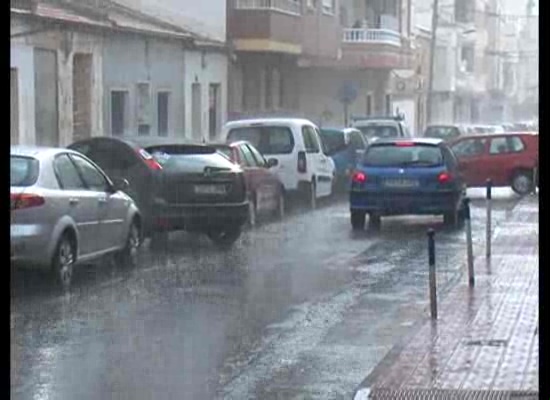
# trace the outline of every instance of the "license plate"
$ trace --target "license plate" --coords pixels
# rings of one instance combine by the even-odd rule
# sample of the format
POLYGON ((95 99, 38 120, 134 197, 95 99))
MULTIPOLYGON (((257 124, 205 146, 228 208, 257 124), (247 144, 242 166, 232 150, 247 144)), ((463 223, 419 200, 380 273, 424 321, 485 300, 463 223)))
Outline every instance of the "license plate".
POLYGON ((419 186, 419 182, 418 180, 410 179, 387 179, 384 181, 384 185, 388 187, 397 188, 412 188, 417 187, 419 186))
POLYGON ((194 188, 194 194, 209 195, 222 195, 226 194, 226 190, 225 185, 195 185, 194 188))

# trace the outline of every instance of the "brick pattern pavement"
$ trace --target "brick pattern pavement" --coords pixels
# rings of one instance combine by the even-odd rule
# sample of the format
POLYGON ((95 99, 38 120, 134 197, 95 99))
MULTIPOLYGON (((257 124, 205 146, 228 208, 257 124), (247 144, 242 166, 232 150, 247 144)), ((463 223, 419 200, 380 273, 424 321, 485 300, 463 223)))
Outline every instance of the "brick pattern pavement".
POLYGON ((465 273, 460 282, 438 305, 438 322, 427 321, 405 346, 394 361, 377 372, 370 388, 413 389, 522 390, 537 391, 539 386, 538 361, 538 304, 539 274, 538 241, 538 199, 529 198, 522 201, 515 209, 511 217, 496 228, 493 236, 492 257, 490 261, 485 260, 484 249, 473 249, 477 253, 484 255, 475 259, 476 286, 469 289, 465 273))

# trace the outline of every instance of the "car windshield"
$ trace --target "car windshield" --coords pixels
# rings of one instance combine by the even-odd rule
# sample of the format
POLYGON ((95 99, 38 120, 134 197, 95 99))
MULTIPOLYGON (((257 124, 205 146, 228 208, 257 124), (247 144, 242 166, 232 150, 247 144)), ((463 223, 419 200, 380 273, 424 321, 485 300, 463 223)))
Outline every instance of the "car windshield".
POLYGON ((432 126, 427 128, 424 136, 427 137, 446 139, 453 138, 459 136, 459 132, 458 128, 450 126, 432 126))
POLYGON ((369 139, 374 138, 387 138, 398 137, 399 133, 396 127, 391 125, 369 125, 365 126, 360 126, 356 127, 363 133, 363 135, 369 139))
POLYGON ((228 142, 233 142, 241 140, 248 141, 263 154, 267 155, 280 154, 287 154, 292 152, 294 146, 294 142, 291 131, 288 127, 278 126, 252 126, 250 127, 234 128, 230 130, 227 139, 228 142))
POLYGON ((13 156, 10 157, 10 186, 25 187, 34 185, 37 181, 39 169, 39 161, 31 157, 13 156))
POLYGON ((414 167, 425 167, 438 166, 443 164, 443 158, 442 153, 439 147, 434 145, 417 144, 409 145, 381 144, 383 145, 373 145, 367 149, 363 159, 363 166, 384 167, 394 166, 399 167, 409 166, 414 167))
POLYGON ((331 131, 327 131, 321 130, 321 138, 326 154, 331 155, 346 148, 345 136, 343 132, 331 131))

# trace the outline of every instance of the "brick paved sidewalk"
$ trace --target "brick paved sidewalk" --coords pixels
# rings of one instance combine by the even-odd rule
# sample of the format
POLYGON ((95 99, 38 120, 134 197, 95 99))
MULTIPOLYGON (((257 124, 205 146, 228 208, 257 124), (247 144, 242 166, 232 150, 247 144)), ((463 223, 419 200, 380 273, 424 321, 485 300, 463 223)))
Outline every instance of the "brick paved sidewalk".
POLYGON ((492 259, 486 262, 484 248, 473 249, 476 254, 483 254, 475 259, 476 286, 469 289, 466 272, 462 277, 461 282, 439 301, 437 322, 427 321, 409 338, 393 350, 363 383, 356 398, 382 398, 383 389, 422 389, 516 391, 539 391, 539 350, 538 319, 539 315, 538 201, 538 196, 524 199, 515 207, 510 218, 496 228, 493 236, 492 259))

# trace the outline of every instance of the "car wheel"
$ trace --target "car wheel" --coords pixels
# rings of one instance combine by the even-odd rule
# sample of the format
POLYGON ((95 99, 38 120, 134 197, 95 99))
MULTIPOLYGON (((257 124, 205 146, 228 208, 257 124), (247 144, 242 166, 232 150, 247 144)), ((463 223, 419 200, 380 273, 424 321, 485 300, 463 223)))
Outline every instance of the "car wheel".
POLYGON ((352 228, 355 232, 356 231, 364 230, 365 224, 365 218, 366 214, 365 212, 357 211, 351 211, 351 222, 352 228))
POLYGON ((120 252, 116 254, 115 260, 118 265, 125 268, 134 268, 137 264, 138 249, 141 244, 141 238, 139 226, 136 222, 132 222, 132 223, 129 229, 125 247, 120 252))
POLYGON ((532 177, 529 173, 525 172, 518 172, 513 177, 511 186, 513 191, 519 195, 527 195, 532 191, 533 187, 533 181, 532 177))
POLYGON ((52 264, 54 277, 59 287, 64 290, 68 290, 70 288, 72 281, 74 269, 75 255, 75 247, 69 235, 65 233, 61 238, 57 246, 52 264))
POLYGON ((369 216, 369 228, 373 230, 377 231, 381 229, 381 216, 378 214, 374 213, 370 213, 369 216))
POLYGON ((283 219, 285 215, 286 204, 285 203, 285 194, 283 189, 281 188, 279 191, 277 206, 276 213, 276 217, 279 219, 283 219))
POLYGON ((254 194, 250 196, 249 201, 249 218, 248 223, 250 227, 255 227, 257 222, 257 214, 256 195, 254 194))
POLYGON ((316 189, 315 179, 313 178, 312 182, 308 184, 308 197, 309 207, 313 210, 317 208, 317 204, 316 189))
POLYGON ((215 231, 209 231, 207 234, 208 238, 217 245, 223 247, 228 247, 232 245, 237 241, 241 234, 241 228, 231 227, 233 228, 223 228, 219 230, 215 231))

